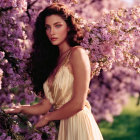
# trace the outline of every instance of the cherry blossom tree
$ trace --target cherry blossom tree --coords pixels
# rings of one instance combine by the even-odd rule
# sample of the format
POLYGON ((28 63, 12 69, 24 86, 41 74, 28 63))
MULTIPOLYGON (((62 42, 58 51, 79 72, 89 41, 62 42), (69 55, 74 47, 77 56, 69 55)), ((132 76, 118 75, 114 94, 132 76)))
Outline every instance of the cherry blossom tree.
MULTIPOLYGON (((139 92, 139 78, 136 73, 136 70, 139 71, 139 41, 135 42, 136 38, 139 37, 140 13, 139 7, 118 10, 119 7, 125 7, 125 4, 118 0, 114 1, 108 0, 90 0, 82 1, 60 0, 60 2, 67 4, 76 14, 77 21, 81 23, 81 27, 85 29, 85 36, 83 42, 80 44, 85 48, 90 50, 89 56, 91 60, 93 75, 94 76, 91 82, 91 92, 88 98, 92 106, 92 111, 97 121, 104 119, 111 122, 113 121, 113 116, 120 114, 123 106, 128 100, 130 93, 134 95, 139 92), (119 65, 121 64, 136 69, 127 71, 127 69, 119 65), (78 15, 84 18, 83 19, 79 18, 78 15), (113 8, 115 10, 110 12, 113 8)), ((31 104, 37 98, 33 90, 33 86, 30 78, 26 70, 26 65, 32 51, 31 44, 32 46, 32 32, 34 28, 34 23, 38 14, 42 10, 54 1, 48 0, 6 0, 1 0, 0 7, 0 94, 1 106, 14 106, 20 104, 31 104)), ((40 139, 43 137, 45 132, 50 135, 50 139, 55 139, 56 127, 50 124, 51 125, 43 127, 40 131, 41 133, 35 131, 29 138, 40 139)), ((10 128, 16 135, 19 134, 24 135, 28 140, 30 133, 21 129, 19 123, 15 124, 11 123, 10 128)), ((0 133, 1 131, 0 139, 12 138, 15 136, 7 136, 4 126, 0 126, 0 133)), ((38 117, 34 116, 28 119, 32 124, 37 123, 38 117)), ((20 116, 14 116, 11 120, 18 120, 20 116)), ((2 111, 0 117, 5 115, 2 111)), ((11 116, 5 116, 9 119, 11 116)), ((29 127, 33 130, 33 126, 29 127)))

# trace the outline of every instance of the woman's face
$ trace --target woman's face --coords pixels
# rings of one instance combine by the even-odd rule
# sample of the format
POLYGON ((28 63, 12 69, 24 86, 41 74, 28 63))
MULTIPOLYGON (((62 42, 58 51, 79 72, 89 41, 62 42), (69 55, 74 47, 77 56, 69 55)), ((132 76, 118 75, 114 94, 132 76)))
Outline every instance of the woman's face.
POLYGON ((50 15, 52 16, 47 16, 45 20, 45 24, 46 34, 47 35, 49 39, 53 46, 54 45, 60 45, 66 41, 67 35, 69 29, 66 23, 60 16, 56 15, 50 15))

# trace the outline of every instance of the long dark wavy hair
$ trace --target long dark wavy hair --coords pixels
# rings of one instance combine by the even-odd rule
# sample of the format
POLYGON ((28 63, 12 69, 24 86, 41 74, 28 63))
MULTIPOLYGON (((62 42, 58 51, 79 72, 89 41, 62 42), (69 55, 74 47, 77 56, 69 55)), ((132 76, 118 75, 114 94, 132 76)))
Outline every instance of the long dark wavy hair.
POLYGON ((46 34, 45 27, 45 18, 48 16, 53 15, 57 15, 61 17, 66 23, 67 25, 70 29, 67 35, 67 41, 71 48, 77 45, 80 45, 80 43, 83 38, 83 30, 78 23, 77 19, 74 17, 74 13, 67 8, 64 4, 56 3, 51 4, 53 5, 48 6, 42 11, 41 11, 36 20, 35 24, 35 28, 33 32, 33 43, 32 48, 33 50, 30 55, 31 55, 27 64, 27 71, 29 74, 31 78, 33 85, 33 90, 37 95, 41 95, 41 97, 45 97, 44 96, 43 84, 46 80, 51 74, 57 65, 57 61, 60 53, 59 52, 59 48, 56 46, 52 45, 48 38, 46 34))

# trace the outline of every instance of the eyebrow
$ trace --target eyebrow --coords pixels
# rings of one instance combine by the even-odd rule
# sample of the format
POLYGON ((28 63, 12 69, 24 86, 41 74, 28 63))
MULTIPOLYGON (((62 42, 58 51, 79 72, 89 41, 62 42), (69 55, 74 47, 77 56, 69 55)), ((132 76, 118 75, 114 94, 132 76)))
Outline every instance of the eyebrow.
MULTIPOLYGON (((54 25, 60 23, 62 22, 55 22, 54 25)), ((50 24, 44 24, 48 26, 50 24)))

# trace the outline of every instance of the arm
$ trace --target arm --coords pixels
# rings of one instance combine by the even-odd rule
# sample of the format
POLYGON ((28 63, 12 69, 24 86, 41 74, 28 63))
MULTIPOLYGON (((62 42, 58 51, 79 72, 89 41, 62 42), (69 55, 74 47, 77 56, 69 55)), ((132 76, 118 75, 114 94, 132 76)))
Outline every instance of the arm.
POLYGON ((48 99, 44 99, 39 103, 31 106, 29 105, 25 105, 21 107, 21 112, 25 114, 35 115, 39 115, 47 113, 51 107, 52 106, 48 99))
POLYGON ((6 109, 5 112, 7 113, 11 113, 16 114, 21 112, 22 113, 32 115, 38 115, 47 113, 51 107, 51 104, 48 99, 43 99, 40 103, 33 105, 24 105, 15 107, 10 109, 6 109))
POLYGON ((46 115, 46 116, 49 121, 52 120, 58 120, 65 119, 69 117, 70 117, 76 113, 80 111, 84 108, 86 100, 89 87, 90 77, 90 63, 89 58, 84 49, 82 49, 78 47, 76 47, 76 49, 74 48, 73 52, 72 52, 70 60, 72 65, 72 68, 74 76, 74 84, 73 95, 71 100, 65 104, 59 109, 46 115))

